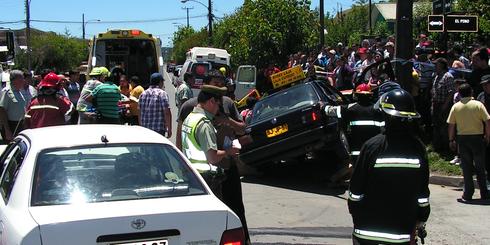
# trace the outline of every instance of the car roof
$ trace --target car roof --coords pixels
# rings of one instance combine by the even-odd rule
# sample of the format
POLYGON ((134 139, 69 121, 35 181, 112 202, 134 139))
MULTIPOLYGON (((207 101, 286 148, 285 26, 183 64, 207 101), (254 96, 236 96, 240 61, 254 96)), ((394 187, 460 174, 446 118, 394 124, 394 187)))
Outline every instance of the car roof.
POLYGON ((86 145, 101 144, 102 142, 101 138, 105 135, 109 143, 157 143, 172 144, 170 141, 161 135, 149 129, 138 126, 114 125, 92 124, 88 124, 86 125, 70 125, 46 127, 41 128, 24 130, 19 134, 25 137, 29 140, 31 145, 35 145, 40 148, 44 149, 48 148, 67 147, 81 145, 86 145))

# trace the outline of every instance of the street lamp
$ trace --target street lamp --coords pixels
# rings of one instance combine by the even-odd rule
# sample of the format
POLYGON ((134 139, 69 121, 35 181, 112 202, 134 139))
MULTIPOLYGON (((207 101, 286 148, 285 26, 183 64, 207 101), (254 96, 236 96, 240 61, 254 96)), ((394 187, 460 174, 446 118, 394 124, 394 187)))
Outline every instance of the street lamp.
POLYGON ((194 2, 199 4, 203 6, 208 9, 208 44, 211 45, 212 45, 212 24, 213 20, 212 9, 212 1, 210 0, 208 0, 208 4, 207 6, 203 3, 199 1, 195 0, 181 0, 182 3, 190 2, 194 2))
POLYGON ((91 22, 99 22, 102 20, 98 19, 93 19, 85 21, 84 18, 84 14, 82 14, 82 37, 84 41, 85 39, 85 32, 86 24, 87 24, 91 22))

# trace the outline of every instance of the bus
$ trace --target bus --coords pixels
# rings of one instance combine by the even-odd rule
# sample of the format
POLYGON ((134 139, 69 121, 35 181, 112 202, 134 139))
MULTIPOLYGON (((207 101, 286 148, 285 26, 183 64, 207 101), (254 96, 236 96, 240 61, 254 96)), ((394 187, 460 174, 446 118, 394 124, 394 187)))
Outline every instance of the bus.
POLYGON ((140 78, 141 84, 146 89, 149 85, 151 74, 158 72, 163 74, 163 59, 161 49, 161 40, 149 34, 137 29, 119 29, 115 30, 110 30, 104 33, 100 33, 93 37, 89 44, 89 57, 87 65, 88 73, 93 67, 104 66, 108 69, 112 70, 117 67, 121 68, 128 77, 137 76, 140 78))

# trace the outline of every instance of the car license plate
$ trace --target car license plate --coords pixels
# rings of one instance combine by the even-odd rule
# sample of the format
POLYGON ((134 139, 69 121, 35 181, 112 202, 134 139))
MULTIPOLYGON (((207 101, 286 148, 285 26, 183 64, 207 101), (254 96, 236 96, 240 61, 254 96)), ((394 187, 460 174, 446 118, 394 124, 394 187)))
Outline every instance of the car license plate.
POLYGON ((120 243, 114 243, 110 245, 168 245, 168 240, 164 239, 160 240, 156 240, 146 241, 138 242, 120 243))
POLYGON ((277 136, 284 133, 288 131, 288 126, 287 124, 283 124, 283 125, 278 126, 271 129, 266 130, 266 136, 269 138, 277 136))

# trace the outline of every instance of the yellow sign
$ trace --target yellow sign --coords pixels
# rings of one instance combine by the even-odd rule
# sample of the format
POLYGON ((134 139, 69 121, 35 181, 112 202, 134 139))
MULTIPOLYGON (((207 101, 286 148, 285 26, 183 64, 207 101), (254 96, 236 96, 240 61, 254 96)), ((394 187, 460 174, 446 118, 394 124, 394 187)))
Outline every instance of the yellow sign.
POLYGON ((301 66, 295 66, 295 67, 276 73, 271 75, 272 85, 273 83, 273 88, 278 88, 289 84, 300 80, 305 79, 305 76, 302 69, 301 70, 301 66))

